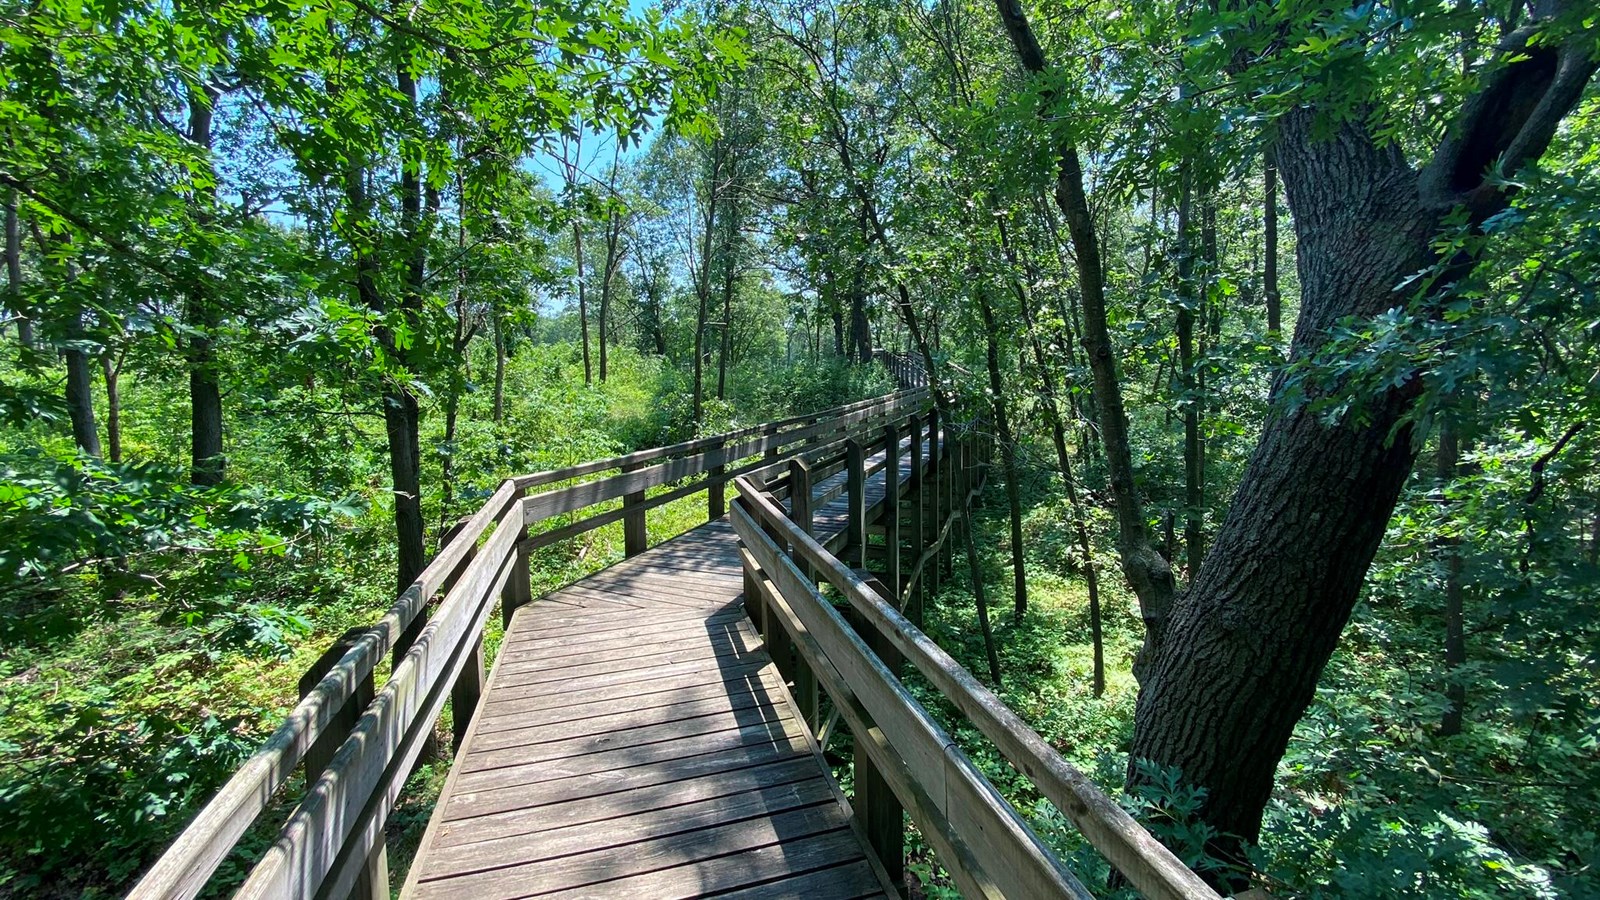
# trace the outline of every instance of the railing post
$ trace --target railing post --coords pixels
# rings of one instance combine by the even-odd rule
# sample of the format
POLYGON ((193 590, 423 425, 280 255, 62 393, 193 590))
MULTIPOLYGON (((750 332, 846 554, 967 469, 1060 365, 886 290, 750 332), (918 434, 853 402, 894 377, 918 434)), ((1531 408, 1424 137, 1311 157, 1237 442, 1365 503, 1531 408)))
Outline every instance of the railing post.
POLYGON ((846 551, 845 560, 858 568, 865 567, 866 547, 866 537, 864 452, 858 441, 851 439, 846 442, 847 501, 848 519, 845 545, 846 551))
MULTIPOLYGON (((799 529, 807 534, 813 533, 812 484, 810 466, 801 458, 790 458, 788 465, 790 517, 799 529)), ((794 696, 802 717, 813 735, 817 733, 820 723, 818 717, 820 706, 817 681, 814 672, 799 654, 795 654, 793 662, 794 696)), ((808 578, 814 578, 809 563, 804 560, 797 548, 791 548, 791 556, 808 578)), ((787 654, 790 641, 780 642, 787 654)))
MULTIPOLYGON (((648 546, 646 511, 642 505, 646 496, 643 490, 627 494, 623 498, 623 507, 626 511, 623 518, 625 553, 625 557, 633 557, 645 551, 648 546)), ((623 466, 620 471, 627 472, 636 470, 642 466, 637 465, 623 466)))
MULTIPOLYGON (((351 694, 304 757, 306 785, 313 784, 331 761, 336 751, 349 735, 374 697, 374 676, 370 671, 354 688, 351 694)), ((381 831, 350 894, 351 900, 386 900, 389 896, 389 876, 385 841, 381 831)), ((298 685, 301 700, 306 697, 367 630, 359 627, 345 632, 313 665, 301 678, 298 685)))
MULTIPOLYGON (((858 740, 854 757, 854 813, 866 837, 867 842, 883 866, 891 884, 900 885, 904 880, 905 828, 903 807, 885 779, 862 747, 862 742, 858 740)), ((897 678, 901 676, 904 661, 889 639, 851 608, 846 616, 871 650, 897 678)), ((869 573, 858 568, 857 572, 880 597, 894 604, 887 588, 869 573)))
POLYGON ((886 449, 886 461, 884 471, 886 514, 884 525, 886 560, 885 569, 886 585, 891 592, 889 599, 890 604, 898 609, 901 605, 900 512, 900 480, 899 431, 892 421, 883 428, 883 437, 886 449))
POLYGON ((516 610, 532 600, 530 559, 531 551, 527 548, 528 538, 528 529, 524 526, 520 531, 515 543, 516 558, 506 584, 502 591, 501 600, 503 625, 509 627, 512 617, 516 610))
POLYGON ((726 454, 726 440, 719 440, 713 451, 716 464, 709 471, 707 494, 708 494, 708 521, 716 521, 722 518, 726 512, 725 494, 726 454))

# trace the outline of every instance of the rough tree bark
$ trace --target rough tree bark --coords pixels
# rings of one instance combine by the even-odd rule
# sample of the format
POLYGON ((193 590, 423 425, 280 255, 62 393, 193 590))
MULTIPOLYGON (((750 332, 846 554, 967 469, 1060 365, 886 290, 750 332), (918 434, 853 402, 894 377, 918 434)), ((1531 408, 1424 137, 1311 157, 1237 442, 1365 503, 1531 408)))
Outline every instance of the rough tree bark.
POLYGON ((1184 477, 1184 540, 1189 578, 1193 578, 1200 568, 1203 556, 1203 527, 1204 477, 1200 423, 1201 400, 1198 382, 1194 335, 1197 310, 1202 302, 1195 288, 1193 247, 1191 242, 1193 193, 1191 166, 1186 163, 1182 172, 1177 215, 1176 267, 1178 307, 1176 314, 1176 327, 1179 358, 1178 368, 1184 435, 1183 447, 1184 477))
MULTIPOLYGON (((1088 203, 1078 148, 1069 142, 1058 148, 1055 199, 1065 218, 1079 276, 1083 317, 1082 339, 1091 373, 1092 388, 1118 526, 1118 549, 1122 570, 1139 600, 1147 637, 1134 667, 1143 675, 1162 645, 1174 593, 1171 568, 1149 539, 1143 507, 1135 484, 1127 421, 1114 352, 1107 323, 1105 283, 1100 246, 1093 215, 1088 203)), ((1046 73, 1048 63, 1018 0, 996 0, 1001 20, 1025 70, 1034 75, 1046 73)))
MULTIPOLYGON (((1256 840, 1278 762, 1338 641, 1416 455, 1413 431, 1404 423, 1419 391, 1417 378, 1365 402, 1365 425, 1329 424, 1302 405, 1272 411, 1207 558, 1167 622, 1167 636, 1140 691, 1131 759, 1180 770, 1185 781, 1207 791, 1198 817, 1223 834, 1209 849, 1213 854, 1245 865, 1241 843, 1256 840)), ((1500 181, 1487 171, 1512 172, 1543 154, 1561 120, 1576 104, 1595 70, 1591 33, 1531 46, 1537 24, 1508 34, 1499 54, 1524 60, 1489 68, 1427 167, 1414 171, 1394 144, 1379 145, 1368 129, 1369 112, 1300 107, 1280 117, 1275 154, 1297 230, 1302 309, 1290 353, 1302 360, 1319 350, 1327 328, 1344 316, 1372 317, 1410 301, 1394 287, 1412 274, 1442 265, 1438 286, 1448 285, 1471 265, 1471 259, 1435 260, 1430 244, 1448 213, 1461 208, 1478 224, 1507 203, 1500 181)), ((1086 218, 1076 153, 1068 146, 1062 152, 1057 193, 1082 262, 1099 263, 1073 222, 1086 218)), ((1044 58, 1016 0, 996 0, 1008 32, 1029 71, 1044 71, 1044 58)), ((1084 277, 1086 329, 1104 324, 1102 298, 1089 296, 1101 282, 1084 277)), ((1112 426, 1121 413, 1101 402, 1109 455, 1112 426)))
MULTIPOLYGON (((1131 758, 1181 770, 1185 780, 1208 791, 1199 817, 1225 835, 1210 850, 1223 858, 1243 860, 1240 842, 1256 841, 1277 763, 1337 643, 1418 450, 1406 418, 1420 389, 1415 378, 1365 402, 1366 425, 1328 424, 1303 405, 1273 410, 1202 568, 1173 612, 1167 644, 1139 697, 1131 758)), ((1430 246, 1447 213, 1462 208, 1476 224, 1504 207, 1507 197, 1486 170, 1512 171, 1542 155, 1562 117, 1575 105, 1596 67, 1588 55, 1592 33, 1557 45, 1528 46, 1536 26, 1509 35, 1501 53, 1526 53, 1527 60, 1490 69, 1427 167, 1412 170, 1395 146, 1378 144, 1360 112, 1339 120, 1323 109, 1299 108, 1281 117, 1275 154, 1296 226, 1302 307, 1290 354, 1300 360, 1318 351, 1328 327, 1343 316, 1372 317, 1412 299, 1394 290, 1408 275, 1442 265, 1442 287, 1469 269, 1471 259, 1437 260, 1430 246)))

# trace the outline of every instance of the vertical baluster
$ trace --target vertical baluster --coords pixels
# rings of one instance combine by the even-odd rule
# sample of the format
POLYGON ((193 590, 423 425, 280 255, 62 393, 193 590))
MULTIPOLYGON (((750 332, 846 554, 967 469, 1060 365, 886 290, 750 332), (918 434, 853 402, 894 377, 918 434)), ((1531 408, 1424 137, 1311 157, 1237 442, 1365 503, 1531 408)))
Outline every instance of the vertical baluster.
POLYGON ((885 584, 891 592, 889 599, 892 606, 900 607, 901 575, 900 546, 900 445, 899 430, 892 421, 883 428, 883 439, 886 450, 886 460, 884 469, 885 503, 884 535, 885 545, 885 584))
POLYGON ((866 548, 866 534, 864 452, 858 441, 851 439, 846 442, 848 515, 844 559, 858 568, 865 566, 866 548))

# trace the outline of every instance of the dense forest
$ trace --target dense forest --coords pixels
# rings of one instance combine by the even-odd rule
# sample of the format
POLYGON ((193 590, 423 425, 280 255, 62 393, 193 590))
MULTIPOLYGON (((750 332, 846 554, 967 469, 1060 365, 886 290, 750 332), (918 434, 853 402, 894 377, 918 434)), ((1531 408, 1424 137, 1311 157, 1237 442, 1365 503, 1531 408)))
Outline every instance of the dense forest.
MULTIPOLYGON (((1600 21, 1584 2, 1030 4, 1012 0, 570 2, 329 0, 7 0, 0 4, 0 169, 6 264, 0 362, 0 896, 109 896, 127 889, 296 699, 295 680, 336 636, 376 617, 502 479, 842 404, 894 389, 875 349, 921 358, 941 395, 981 411, 998 444, 973 553, 931 603, 927 631, 1212 883, 1292 897, 1600 897, 1600 285, 1600 21), (1002 609, 986 642, 969 570, 1002 609)), ((612 528, 536 556, 535 585, 555 585, 622 555, 612 528)), ((423 766, 389 827, 393 847, 417 838, 448 761, 423 766)), ((1084 849, 1042 802, 1034 823, 1072 860, 1084 849)), ((927 897, 951 891, 932 861, 912 870, 927 897)), ((272 835, 261 833, 227 864, 235 883, 272 835)), ((1082 862, 1108 894, 1123 889, 1100 862, 1082 862)))

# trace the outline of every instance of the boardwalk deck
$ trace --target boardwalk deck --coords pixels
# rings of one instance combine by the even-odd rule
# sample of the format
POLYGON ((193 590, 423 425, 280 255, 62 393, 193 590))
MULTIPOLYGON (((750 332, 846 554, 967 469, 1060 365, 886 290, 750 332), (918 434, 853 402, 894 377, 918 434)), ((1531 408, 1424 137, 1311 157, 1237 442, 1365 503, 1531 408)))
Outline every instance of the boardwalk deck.
MULTIPOLYGON (((884 896, 889 885, 868 850, 745 609, 736 537, 726 519, 702 526, 517 610, 507 630, 485 692, 411 869, 403 895, 416 898, 749 897, 821 900, 884 896)), ((843 530, 848 499, 840 495, 815 511, 816 533, 824 539, 843 530)), ((881 471, 865 483, 866 507, 880 508, 887 493, 881 471)), ((813 486, 820 497, 842 482, 843 473, 813 486)))

